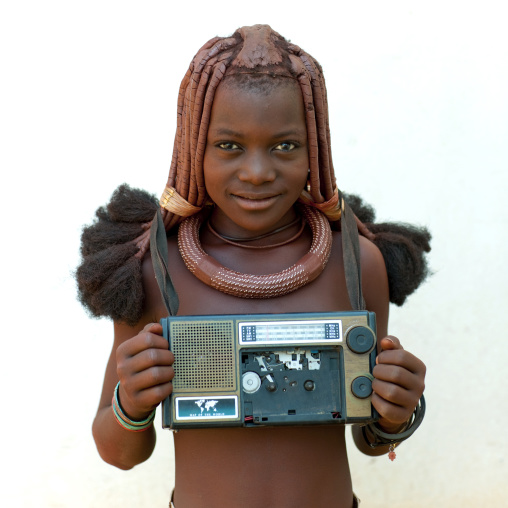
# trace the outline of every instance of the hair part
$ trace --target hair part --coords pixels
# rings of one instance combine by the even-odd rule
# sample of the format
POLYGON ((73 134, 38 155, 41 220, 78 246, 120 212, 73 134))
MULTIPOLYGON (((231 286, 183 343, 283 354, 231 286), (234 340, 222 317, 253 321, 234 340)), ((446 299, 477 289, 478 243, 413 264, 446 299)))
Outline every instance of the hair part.
POLYGON ((220 89, 232 90, 237 91, 237 90, 255 93, 267 96, 271 94, 276 88, 300 86, 298 82, 294 77, 280 74, 271 73, 267 74, 263 73, 258 73, 246 72, 226 75, 223 79, 220 85, 220 89))

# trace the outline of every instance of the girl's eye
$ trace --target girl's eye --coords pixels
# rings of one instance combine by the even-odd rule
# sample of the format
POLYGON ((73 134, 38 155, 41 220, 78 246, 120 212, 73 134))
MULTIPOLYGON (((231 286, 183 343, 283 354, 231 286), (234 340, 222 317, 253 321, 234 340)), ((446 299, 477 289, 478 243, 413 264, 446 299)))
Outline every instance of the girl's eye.
POLYGON ((217 144, 219 147, 224 150, 234 150, 239 149, 239 146, 237 144, 230 142, 225 142, 217 144))
POLYGON ((295 147, 296 149, 296 144, 291 142, 282 142, 275 147, 275 150, 278 150, 287 152, 293 150, 295 147))

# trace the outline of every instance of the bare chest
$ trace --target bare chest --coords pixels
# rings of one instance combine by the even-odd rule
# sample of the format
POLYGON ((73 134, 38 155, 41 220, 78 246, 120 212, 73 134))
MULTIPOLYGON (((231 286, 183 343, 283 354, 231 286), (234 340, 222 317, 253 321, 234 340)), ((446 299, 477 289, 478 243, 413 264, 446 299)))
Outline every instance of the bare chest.
MULTIPOLYGON (((175 238, 168 241, 170 273, 179 299, 179 315, 253 314, 259 313, 310 312, 324 312, 351 309, 345 283, 340 237, 335 237, 330 258, 324 270, 316 280, 289 294, 275 298, 261 299, 240 298, 223 293, 208 286, 196 278, 186 267, 181 257, 175 238)), ((218 249, 209 253, 225 266, 242 273, 265 274, 278 272, 292 265, 306 253, 306 245, 302 244, 291 250, 287 249, 277 252, 218 249)))
MULTIPOLYGON (((176 476, 175 505, 198 506, 207 493, 214 492, 213 499, 207 498, 205 506, 246 506, 333 506, 351 506, 351 483, 344 442, 344 427, 309 426, 305 427, 270 427, 258 429, 231 428, 182 431, 175 434, 176 476), (200 458, 205 449, 208 457, 214 457, 214 468, 200 458), (275 487, 281 483, 294 486, 289 492, 275 487), (311 443, 304 451, 297 443, 311 443)), ((171 275, 179 300, 179 315, 203 315, 338 311, 351 309, 345 285, 340 239, 337 235, 328 263, 319 278, 288 295, 266 299, 246 299, 227 295, 208 286, 196 278, 186 267, 179 252, 175 238, 168 242, 171 275)), ((226 267, 243 273, 266 274, 283 270, 300 259, 309 247, 303 241, 292 249, 284 249, 275 252, 211 249, 206 251, 226 267)))

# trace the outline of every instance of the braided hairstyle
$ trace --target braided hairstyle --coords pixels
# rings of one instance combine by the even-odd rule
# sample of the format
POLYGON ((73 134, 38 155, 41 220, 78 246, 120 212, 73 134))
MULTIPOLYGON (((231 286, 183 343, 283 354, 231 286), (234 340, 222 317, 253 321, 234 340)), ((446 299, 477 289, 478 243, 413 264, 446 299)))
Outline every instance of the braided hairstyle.
MULTIPOLYGON (((200 211, 208 202, 203 173, 203 164, 208 129, 215 92, 222 81, 247 89, 268 90, 289 79, 297 82, 301 91, 305 109, 309 156, 309 177, 307 187, 302 193, 300 201, 319 209, 326 214, 335 229, 340 229, 340 194, 337 188, 332 160, 326 87, 321 66, 315 59, 266 25, 239 28, 231 37, 216 37, 207 42, 196 54, 180 86, 177 110, 177 126, 172 159, 166 187, 160 201, 165 228, 169 235, 184 218, 200 211)), ((149 248, 150 223, 157 208, 157 201, 146 193, 123 185, 116 190, 109 204, 98 209, 95 223, 84 229, 82 239, 82 262, 76 273, 80 300, 93 316, 106 316, 133 325, 141 318, 143 300, 141 261, 149 248)), ((385 258, 389 277, 391 301, 400 305, 410 293, 414 291, 428 274, 423 252, 429 252, 430 235, 426 230, 403 225, 374 225, 373 210, 364 207, 358 197, 348 197, 356 213, 359 232, 378 245, 385 258), (362 218, 362 207, 370 212, 362 218)))

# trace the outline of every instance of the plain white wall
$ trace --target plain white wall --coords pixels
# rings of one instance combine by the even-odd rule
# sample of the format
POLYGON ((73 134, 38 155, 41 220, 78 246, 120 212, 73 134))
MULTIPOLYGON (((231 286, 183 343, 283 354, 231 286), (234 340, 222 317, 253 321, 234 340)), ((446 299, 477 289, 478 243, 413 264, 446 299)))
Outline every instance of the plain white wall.
POLYGON ((374 203, 380 220, 400 220, 429 226, 434 238, 430 262, 435 275, 400 309, 392 309, 390 331, 427 363, 427 416, 419 432, 400 449, 396 462, 363 456, 351 445, 349 454, 355 489, 367 507, 452 507, 501 506, 506 494, 508 437, 503 425, 508 415, 504 373, 507 362, 504 309, 508 301, 506 212, 508 115, 508 49, 502 2, 417 1, 351 2, 187 2, 181 8, 168 1, 16 1, 0 5, 0 161, 2 172, 2 335, 1 402, 3 478, 0 499, 2 506, 37 507, 166 507, 173 475, 171 434, 161 430, 155 456, 130 472, 118 471, 102 462, 96 453, 90 430, 112 341, 112 325, 106 320, 90 320, 77 302, 72 272, 79 262, 79 230, 122 181, 160 195, 166 181, 174 136, 177 89, 193 55, 211 36, 231 34, 239 25, 266 23, 319 59, 327 77, 334 160, 339 186, 374 203))

